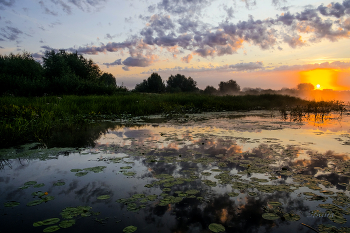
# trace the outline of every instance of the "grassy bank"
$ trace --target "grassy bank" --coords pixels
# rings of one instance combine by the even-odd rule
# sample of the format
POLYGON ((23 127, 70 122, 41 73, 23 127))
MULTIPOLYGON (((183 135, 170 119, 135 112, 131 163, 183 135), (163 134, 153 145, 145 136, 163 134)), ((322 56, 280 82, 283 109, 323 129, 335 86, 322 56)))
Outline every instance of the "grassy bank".
POLYGON ((107 119, 116 119, 134 116, 144 116, 154 114, 162 114, 169 117, 179 114, 193 113, 209 111, 230 111, 245 110, 268 109, 283 109, 284 111, 294 109, 308 109, 311 111, 318 110, 320 106, 326 106, 322 111, 339 110, 340 103, 336 102, 326 102, 320 103, 312 102, 289 96, 279 95, 270 95, 222 96, 215 96, 195 94, 150 94, 128 93, 122 93, 110 96, 52 96, 27 98, 23 97, 0 97, 0 139, 1 147, 6 147, 22 143, 30 140, 39 141, 50 136, 53 130, 82 128, 92 121, 107 119))

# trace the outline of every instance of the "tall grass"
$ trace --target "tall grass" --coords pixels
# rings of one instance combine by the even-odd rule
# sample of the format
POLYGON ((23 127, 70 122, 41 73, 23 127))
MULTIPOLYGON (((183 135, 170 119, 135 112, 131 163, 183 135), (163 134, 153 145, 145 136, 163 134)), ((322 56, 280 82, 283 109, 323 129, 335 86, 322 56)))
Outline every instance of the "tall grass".
MULTIPOLYGON (((122 118, 126 116, 142 116, 154 114, 163 114, 170 117, 177 114, 192 113, 207 111, 230 111, 264 109, 273 109, 290 108, 297 106, 302 106, 308 110, 319 109, 317 103, 312 102, 289 96, 264 94, 265 95, 227 96, 212 96, 189 93, 165 94, 145 94, 124 92, 108 96, 79 96, 67 95, 63 96, 25 97, 17 97, 5 96, 0 98, 0 147, 6 147, 12 145, 19 144, 29 140, 39 141, 50 136, 53 130, 58 130, 64 128, 69 128, 73 129, 95 120, 111 119, 122 118)), ((338 104, 326 102, 328 109, 338 104)))

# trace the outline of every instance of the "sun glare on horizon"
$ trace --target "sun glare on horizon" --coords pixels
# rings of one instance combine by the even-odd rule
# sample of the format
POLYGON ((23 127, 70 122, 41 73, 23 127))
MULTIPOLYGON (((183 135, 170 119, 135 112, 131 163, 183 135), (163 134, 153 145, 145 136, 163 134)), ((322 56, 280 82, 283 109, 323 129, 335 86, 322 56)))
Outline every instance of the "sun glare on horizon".
POLYGON ((320 90, 322 86, 322 89, 332 89, 334 90, 341 89, 336 83, 338 76, 338 70, 332 69, 313 69, 315 70, 302 71, 298 74, 300 74, 300 82, 303 83, 310 83, 314 85, 316 89, 320 90))

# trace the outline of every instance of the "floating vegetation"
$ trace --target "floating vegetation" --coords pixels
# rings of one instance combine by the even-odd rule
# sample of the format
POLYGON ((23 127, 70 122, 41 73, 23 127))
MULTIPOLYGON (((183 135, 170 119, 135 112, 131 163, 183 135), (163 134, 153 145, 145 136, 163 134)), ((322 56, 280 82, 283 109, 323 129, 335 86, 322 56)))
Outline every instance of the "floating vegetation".
POLYGON ((44 202, 44 200, 40 199, 39 200, 35 200, 27 203, 28 208, 29 207, 33 206, 38 205, 44 202))
POLYGON ((64 228, 68 228, 74 225, 75 224, 75 220, 74 219, 72 220, 64 220, 59 223, 59 227, 64 228))
POLYGON ((231 192, 227 194, 231 197, 235 197, 239 195, 239 193, 231 192))
POLYGON ((66 207, 65 210, 64 208, 60 214, 64 219, 71 219, 78 216, 87 217, 92 215, 94 213, 92 212, 91 211, 92 207, 88 206, 79 206, 77 207, 66 207))
POLYGON ((25 186, 29 186, 37 184, 37 182, 35 181, 27 181, 29 182, 25 182, 24 185, 25 186))
POLYGON ((213 232, 217 233, 218 232, 223 232, 225 231, 225 227, 223 225, 215 223, 211 223, 209 226, 209 229, 213 232))
POLYGON ((262 217, 267 220, 275 220, 280 218, 277 214, 273 213, 266 213, 262 214, 262 217))
POLYGON ((57 182, 52 185, 54 186, 61 186, 65 185, 65 182, 57 182))
POLYGON ((123 172, 123 175, 128 176, 132 176, 136 175, 136 172, 123 172))
POLYGON ((45 184, 43 183, 39 183, 41 184, 37 184, 32 187, 36 188, 39 188, 45 186, 45 184))
POLYGON ((88 174, 88 172, 78 172, 74 175, 80 177, 84 176, 88 174))
POLYGON ((284 220, 291 221, 298 221, 300 220, 300 216, 297 214, 291 213, 287 213, 282 216, 286 219, 284 220))
POLYGON ((60 229, 60 227, 56 225, 52 226, 51 226, 44 229, 43 232, 54 232, 60 229))
POLYGON ((4 202, 4 207, 15 207, 20 205, 20 203, 15 201, 9 201, 5 203, 4 202))
POLYGON ((136 228, 138 227, 134 226, 130 225, 132 226, 125 227, 123 230, 124 233, 131 233, 136 231, 138 229, 136 228))
POLYGON ((110 195, 100 195, 102 196, 98 196, 97 199, 100 200, 105 200, 110 198, 110 195))
POLYGON ((40 221, 33 223, 33 226, 36 227, 44 225, 50 225, 55 224, 61 221, 60 220, 59 218, 51 218, 49 219, 45 219, 47 220, 40 221))
POLYGON ((129 166, 124 166, 126 167, 120 167, 120 169, 131 169, 133 167, 129 166))

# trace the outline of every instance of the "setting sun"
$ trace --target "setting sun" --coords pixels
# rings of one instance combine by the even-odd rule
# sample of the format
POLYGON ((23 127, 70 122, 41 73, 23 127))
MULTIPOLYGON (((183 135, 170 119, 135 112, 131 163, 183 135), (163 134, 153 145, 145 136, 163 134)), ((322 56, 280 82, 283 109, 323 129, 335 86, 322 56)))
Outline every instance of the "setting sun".
POLYGON ((300 82, 303 83, 309 83, 313 84, 316 88, 316 89, 320 89, 322 86, 322 89, 331 89, 335 90, 340 89, 336 83, 337 82, 338 74, 339 71, 335 69, 313 69, 315 70, 304 71, 300 72, 300 82))

